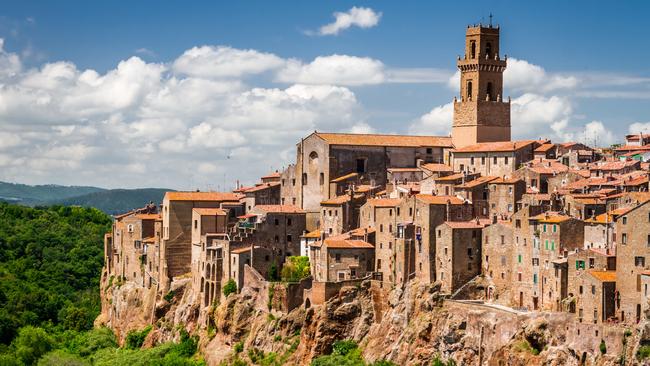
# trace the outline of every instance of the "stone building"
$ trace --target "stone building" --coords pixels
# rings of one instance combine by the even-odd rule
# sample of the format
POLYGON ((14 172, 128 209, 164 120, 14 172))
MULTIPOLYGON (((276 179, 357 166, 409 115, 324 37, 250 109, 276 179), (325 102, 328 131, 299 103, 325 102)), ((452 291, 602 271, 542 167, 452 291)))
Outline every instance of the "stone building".
POLYGON ((616 269, 616 255, 597 249, 587 249, 585 250, 577 250, 567 256, 568 272, 567 306, 563 310, 575 313, 579 321, 594 322, 600 322, 614 316, 614 292, 603 291, 603 286, 610 290, 607 278, 614 278, 616 269), (611 302, 607 306, 603 305, 606 299, 611 302), (593 316, 594 312, 606 317, 593 316), (603 312, 603 307, 608 310, 603 312), (603 299, 603 294, 607 296, 603 299))
POLYGON ((337 178, 356 173, 355 184, 369 184, 373 186, 386 186, 388 168, 414 168, 419 160, 429 163, 442 163, 452 145, 450 137, 361 134, 327 133, 315 132, 300 141, 297 145, 297 153, 296 164, 288 168, 282 173, 281 182, 282 186, 281 191, 285 203, 296 198, 296 205, 307 211, 308 221, 308 230, 316 229, 320 210, 320 202, 333 198, 335 195, 331 194, 329 183, 337 178))
POLYGON ((517 209, 517 202, 519 202, 526 191, 525 183, 523 180, 515 178, 499 178, 490 181, 487 188, 488 192, 488 201, 489 217, 497 216, 497 217, 502 219, 509 218, 517 209))
POLYGON ((400 205, 403 202, 399 199, 370 199, 361 207, 360 216, 360 228, 375 228, 375 271, 381 273, 382 281, 394 284, 396 281, 396 272, 397 265, 395 260, 396 250, 395 243, 397 226, 400 221, 399 216, 402 214, 400 205))
POLYGON ((353 239, 346 235, 341 235, 333 237, 313 243, 310 247, 310 263, 312 263, 312 273, 316 282, 333 282, 365 277, 373 272, 374 268, 374 263, 375 247, 371 244, 363 240, 353 239))
POLYGON ((579 322, 598 324, 614 318, 616 311, 616 271, 610 270, 586 270, 586 273, 578 279, 576 284, 581 292, 577 295, 576 312, 576 317, 579 322))
POLYGON ((192 271, 192 285, 195 293, 199 294, 203 299, 204 307, 210 304, 218 298, 221 288, 221 282, 223 278, 223 250, 211 248, 210 244, 212 243, 211 238, 222 238, 227 234, 228 228, 228 220, 229 216, 226 210, 219 208, 194 208, 192 211, 192 221, 191 238, 192 250, 191 255, 192 271))
MULTIPOLYGON (((247 212, 257 205, 279 205, 281 201, 280 198, 280 182, 274 181, 267 181, 246 189, 242 192, 245 196, 244 200, 246 211, 247 212)), ((264 178, 268 180, 272 178, 264 178)))
POLYGON ((354 193, 350 190, 350 194, 346 194, 327 200, 321 202, 320 225, 320 229, 327 235, 338 235, 358 227, 360 223, 359 218, 359 214, 361 207, 366 203, 366 195, 359 193, 354 193))
POLYGON ((416 272, 415 277, 424 282, 433 282, 437 280, 436 260, 436 253, 439 246, 435 228, 447 221, 465 221, 473 219, 473 207, 465 201, 455 196, 440 196, 424 194, 419 194, 413 198, 408 207, 400 210, 412 218, 415 228, 415 264, 416 272))
POLYGON ((480 220, 479 219, 466 221, 447 221, 442 224, 435 227, 436 234, 437 246, 435 263, 437 275, 437 281, 441 282, 441 292, 449 294, 453 293, 475 277, 481 273, 482 245, 482 229, 489 223, 485 220, 480 220))
POLYGON ((173 277, 191 272, 191 253, 192 217, 194 208, 229 208, 231 216, 243 211, 243 205, 239 202, 244 196, 235 193, 207 192, 167 192, 163 198, 162 211, 162 237, 160 249, 161 253, 160 280, 163 290, 166 290, 173 277))
POLYGON ((520 166, 529 161, 533 160, 533 152, 540 142, 533 140, 523 140, 521 141, 512 141, 481 143, 469 145, 452 150, 454 171, 473 173, 478 173, 483 176, 511 177, 520 166))
POLYGON ((506 59, 499 54, 499 28, 479 26, 467 27, 464 57, 458 59, 457 64, 460 74, 460 100, 454 99, 454 113, 452 129, 452 138, 454 146, 458 149, 484 142, 509 141, 511 137, 510 124, 510 101, 503 101, 503 73, 506 67, 506 59))
POLYGON ((482 255, 483 255, 482 268, 482 273, 489 279, 492 284, 488 289, 486 298, 490 301, 494 301, 508 305, 511 297, 510 292, 512 279, 513 257, 512 253, 515 251, 513 223, 509 221, 493 221, 491 225, 483 228, 482 255))
POLYGON ((650 204, 646 202, 639 205, 616 218, 616 231, 618 239, 616 247, 617 261, 616 268, 617 288, 620 298, 620 306, 616 315, 618 319, 629 323, 639 322, 642 316, 642 305, 648 301, 642 290, 642 274, 650 268, 650 228, 650 204))
POLYGON ((474 210, 473 216, 486 218, 488 217, 489 199, 489 193, 488 184, 498 178, 496 177, 486 176, 482 176, 454 187, 454 191, 455 195, 471 202, 473 206, 474 210))

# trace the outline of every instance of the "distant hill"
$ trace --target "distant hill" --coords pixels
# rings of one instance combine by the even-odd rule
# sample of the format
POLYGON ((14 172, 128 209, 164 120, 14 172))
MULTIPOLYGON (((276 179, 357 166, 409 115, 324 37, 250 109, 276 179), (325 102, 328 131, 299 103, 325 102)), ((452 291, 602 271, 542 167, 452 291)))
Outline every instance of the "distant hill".
POLYGON ((0 201, 15 203, 31 206, 42 204, 48 201, 59 200, 82 195, 104 191, 105 189, 95 187, 81 186, 42 185, 37 185, 33 186, 29 185, 12 183, 0 182, 0 201))
POLYGON ((109 189, 87 186, 36 185, 34 186, 22 184, 0 182, 0 201, 30 206, 43 206, 56 204, 72 206, 94 207, 108 214, 124 213, 132 209, 142 207, 151 201, 159 205, 165 193, 172 190, 161 188, 123 189, 109 189))
POLYGON ((60 204, 68 206, 73 206, 94 207, 104 212, 112 215, 126 212, 132 209, 142 207, 151 202, 157 204, 161 203, 164 195, 170 189, 150 188, 142 189, 113 189, 90 193, 79 196, 58 200, 51 201, 52 204, 60 204))

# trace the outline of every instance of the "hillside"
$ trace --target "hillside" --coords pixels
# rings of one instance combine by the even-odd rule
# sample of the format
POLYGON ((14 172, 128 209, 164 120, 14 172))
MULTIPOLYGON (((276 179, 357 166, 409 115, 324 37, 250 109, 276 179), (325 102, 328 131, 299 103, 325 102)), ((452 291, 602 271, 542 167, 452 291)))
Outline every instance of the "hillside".
POLYGON ((108 214, 117 214, 125 212, 135 208, 142 207, 148 203, 153 202, 157 204, 161 202, 165 193, 169 189, 151 188, 145 188, 143 189, 120 189, 106 190, 49 202, 53 204, 59 204, 67 206, 73 206, 94 207, 108 214))
POLYGON ((59 200, 82 195, 104 191, 102 188, 86 186, 72 186, 50 185, 30 185, 4 182, 0 182, 0 201, 15 203, 32 206, 55 200, 59 200))

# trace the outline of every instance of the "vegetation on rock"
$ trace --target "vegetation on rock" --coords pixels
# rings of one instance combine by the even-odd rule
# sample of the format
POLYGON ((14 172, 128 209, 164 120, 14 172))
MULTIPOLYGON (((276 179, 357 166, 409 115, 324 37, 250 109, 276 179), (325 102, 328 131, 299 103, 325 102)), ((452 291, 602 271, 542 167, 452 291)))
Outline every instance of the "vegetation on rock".
POLYGON ((287 258, 287 260, 284 265, 281 272, 281 277, 282 281, 287 282, 297 282, 302 279, 310 276, 310 270, 309 257, 305 256, 292 256, 287 258))
POLYGON ((226 295, 226 297, 233 293, 236 293, 237 291, 237 285, 235 281, 231 277, 224 286, 223 290, 222 290, 225 297, 226 295))

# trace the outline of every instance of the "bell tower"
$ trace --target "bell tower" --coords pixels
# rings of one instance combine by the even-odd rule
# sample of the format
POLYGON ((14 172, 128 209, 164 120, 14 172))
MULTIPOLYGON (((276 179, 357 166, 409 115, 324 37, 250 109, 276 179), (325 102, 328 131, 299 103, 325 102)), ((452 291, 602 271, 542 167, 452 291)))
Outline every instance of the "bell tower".
POLYGON ((506 58, 501 58, 499 51, 499 27, 479 25, 468 26, 466 33, 465 56, 458 58, 457 65, 461 75, 460 82, 460 99, 454 97, 454 113, 452 129, 452 143, 458 148, 483 142, 510 141, 511 137, 510 112, 510 100, 503 102, 503 73, 506 67, 506 58))

